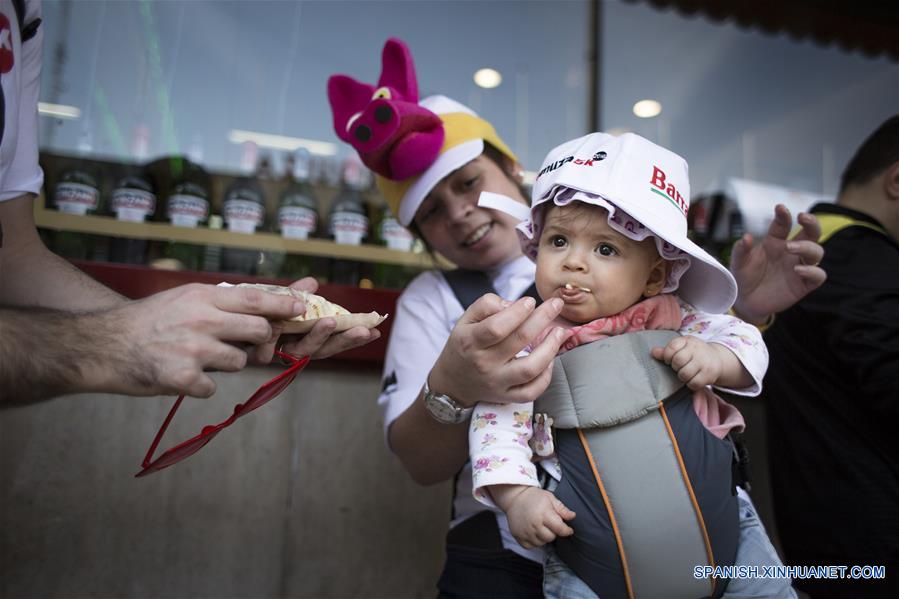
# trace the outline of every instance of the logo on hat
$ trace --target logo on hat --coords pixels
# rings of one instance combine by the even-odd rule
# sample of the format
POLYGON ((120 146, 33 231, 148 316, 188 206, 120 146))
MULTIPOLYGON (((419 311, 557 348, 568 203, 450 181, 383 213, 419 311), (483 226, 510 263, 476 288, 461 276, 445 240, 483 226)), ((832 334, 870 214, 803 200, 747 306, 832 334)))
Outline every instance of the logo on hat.
POLYGON ((667 182, 667 177, 664 171, 657 166, 653 166, 653 173, 650 182, 651 185, 650 190, 671 202, 686 217, 689 207, 689 202, 685 200, 673 183, 667 182))
POLYGON ((570 162, 576 165, 592 167, 594 162, 603 160, 606 156, 606 152, 601 151, 594 154, 592 158, 588 159, 580 158, 575 158, 573 154, 552 163, 543 168, 537 175, 537 179, 544 174, 551 172, 570 162))

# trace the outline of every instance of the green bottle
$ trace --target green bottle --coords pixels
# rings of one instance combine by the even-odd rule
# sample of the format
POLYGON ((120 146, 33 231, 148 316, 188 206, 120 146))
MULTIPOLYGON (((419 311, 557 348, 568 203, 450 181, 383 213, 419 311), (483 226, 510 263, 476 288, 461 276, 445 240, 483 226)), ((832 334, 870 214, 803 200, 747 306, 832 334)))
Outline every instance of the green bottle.
MULTIPOLYGON (((84 163, 62 173, 55 186, 53 197, 53 204, 59 212, 77 215, 98 214, 101 209, 101 201, 98 180, 94 172, 84 163)), ((53 248, 54 252, 68 259, 84 260, 92 257, 94 248, 93 237, 88 234, 69 231, 56 231, 53 236, 53 248)))
MULTIPOLYGON (((190 228, 197 228, 207 221, 209 213, 209 187, 208 176, 202 168, 194 164, 185 162, 185 166, 180 176, 175 179, 166 202, 166 217, 172 226, 190 228)), ((203 245, 189 244, 175 241, 167 243, 163 256, 179 263, 182 269, 199 271, 203 263, 204 249, 203 245)))
MULTIPOLYGON (((283 238, 305 240, 316 235, 319 219, 318 200, 310 183, 310 156, 308 151, 301 149, 294 155, 287 155, 285 160, 288 183, 280 196, 277 218, 277 227, 283 238)), ((313 271, 313 262, 311 257, 297 254, 288 254, 282 263, 279 275, 284 278, 295 280, 311 275, 313 271)))

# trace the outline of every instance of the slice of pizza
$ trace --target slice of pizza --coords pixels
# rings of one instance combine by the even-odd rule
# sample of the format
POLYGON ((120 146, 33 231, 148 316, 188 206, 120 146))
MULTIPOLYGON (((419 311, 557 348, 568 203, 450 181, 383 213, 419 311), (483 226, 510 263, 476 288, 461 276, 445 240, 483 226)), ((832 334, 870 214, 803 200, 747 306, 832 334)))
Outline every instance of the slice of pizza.
POLYGON ((334 332, 341 332, 357 326, 364 326, 370 329, 376 327, 386 319, 388 315, 381 315, 376 312, 362 313, 351 313, 343 307, 328 300, 321 296, 287 287, 274 285, 241 283, 237 287, 254 288, 281 295, 290 295, 300 299, 306 304, 306 313, 284 322, 284 333, 305 333, 312 329, 318 320, 325 317, 332 317, 338 322, 334 332))

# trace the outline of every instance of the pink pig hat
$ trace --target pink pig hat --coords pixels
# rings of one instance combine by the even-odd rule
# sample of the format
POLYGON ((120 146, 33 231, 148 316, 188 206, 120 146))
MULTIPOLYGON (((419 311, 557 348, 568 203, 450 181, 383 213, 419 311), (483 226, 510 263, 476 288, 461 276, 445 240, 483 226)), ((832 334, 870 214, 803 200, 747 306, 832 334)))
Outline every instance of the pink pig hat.
POLYGON ((328 81, 328 94, 337 135, 356 149, 364 164, 376 173, 378 186, 392 211, 404 226, 408 226, 426 195, 445 177, 482 153, 486 142, 517 162, 517 158, 499 137, 491 124, 463 105, 445 96, 432 96, 419 101, 416 76, 411 54, 402 40, 391 38, 385 44, 382 55, 382 71, 377 87, 358 82, 345 75, 334 75, 328 81))

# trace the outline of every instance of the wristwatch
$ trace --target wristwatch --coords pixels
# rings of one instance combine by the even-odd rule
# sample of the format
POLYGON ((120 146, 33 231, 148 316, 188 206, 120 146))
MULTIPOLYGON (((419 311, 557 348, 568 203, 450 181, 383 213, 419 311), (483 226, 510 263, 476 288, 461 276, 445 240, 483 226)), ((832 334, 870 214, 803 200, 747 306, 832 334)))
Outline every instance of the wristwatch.
POLYGON ((424 403, 426 408, 432 417, 437 421, 444 424, 457 424, 465 421, 473 411, 472 407, 463 407, 448 395, 434 392, 430 389, 426 380, 424 384, 424 403))

